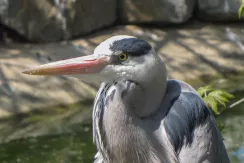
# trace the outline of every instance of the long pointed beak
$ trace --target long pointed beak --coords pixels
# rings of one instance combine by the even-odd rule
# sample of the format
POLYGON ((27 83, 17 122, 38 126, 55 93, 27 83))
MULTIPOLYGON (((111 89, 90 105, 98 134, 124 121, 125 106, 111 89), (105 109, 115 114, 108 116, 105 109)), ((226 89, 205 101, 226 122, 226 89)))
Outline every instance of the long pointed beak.
POLYGON ((29 69, 28 69, 22 72, 25 74, 36 75, 63 75, 78 74, 82 74, 99 73, 104 67, 110 63, 110 59, 108 56, 98 57, 97 57, 93 55, 89 55, 87 56, 86 56, 75 58, 59 61, 46 64, 29 69))

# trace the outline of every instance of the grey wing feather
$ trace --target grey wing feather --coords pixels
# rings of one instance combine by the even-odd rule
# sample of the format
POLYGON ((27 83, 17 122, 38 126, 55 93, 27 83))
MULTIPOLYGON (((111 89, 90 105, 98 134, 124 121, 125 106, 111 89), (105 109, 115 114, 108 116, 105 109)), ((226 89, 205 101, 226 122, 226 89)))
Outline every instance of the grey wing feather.
POLYGON ((96 140, 97 133, 96 130, 97 127, 99 131, 98 125, 99 121, 98 123, 99 118, 96 117, 100 117, 101 111, 103 109, 99 108, 102 107, 101 104, 101 96, 103 96, 103 94, 102 94, 104 89, 106 86, 106 84, 104 83, 102 83, 96 95, 94 102, 93 113, 92 117, 93 121, 93 141, 95 144, 96 140))
POLYGON ((214 117, 211 116, 207 119, 205 124, 200 126, 194 130, 193 134, 194 134, 193 140, 190 146, 184 145, 181 150, 179 154, 179 158, 181 162, 182 163, 194 162, 195 163, 230 163, 225 147, 223 143, 222 137, 218 131, 216 127, 214 117))
POLYGON ((108 158, 106 150, 104 147, 104 141, 102 141, 102 129, 103 125, 102 124, 103 114, 105 107, 105 99, 108 88, 109 90, 110 85, 105 83, 102 83, 98 91, 94 102, 93 113, 93 140, 96 145, 99 152, 98 152, 96 157, 95 155, 95 161, 96 163, 100 163, 101 159, 103 163, 104 158, 108 158))
POLYGON ((167 94, 171 99, 171 106, 165 119, 164 122, 165 129, 170 140, 175 149, 178 154, 179 159, 181 163, 186 163, 190 162, 199 163, 211 163, 215 162, 222 163, 229 163, 229 161, 225 147, 223 143, 222 137, 218 130, 214 117, 212 116, 203 100, 191 86, 181 81, 173 80, 169 80, 168 83, 167 94))

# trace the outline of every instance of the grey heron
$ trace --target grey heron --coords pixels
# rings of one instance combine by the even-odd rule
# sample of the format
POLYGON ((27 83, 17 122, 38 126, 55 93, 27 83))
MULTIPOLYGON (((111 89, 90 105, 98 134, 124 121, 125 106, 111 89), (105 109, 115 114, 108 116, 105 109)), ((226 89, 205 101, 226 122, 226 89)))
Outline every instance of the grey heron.
POLYGON ((22 73, 37 75, 75 75, 79 78, 85 78, 89 76, 99 77, 103 82, 100 87, 96 96, 93 109, 93 137, 98 151, 95 157, 95 163, 198 163, 230 163, 222 137, 218 129, 214 118, 209 111, 205 103, 193 88, 188 84, 180 80, 167 79, 166 66, 149 43, 136 37, 122 35, 120 36, 114 36, 106 40, 96 47, 92 55, 69 59, 46 64, 29 69, 22 73))

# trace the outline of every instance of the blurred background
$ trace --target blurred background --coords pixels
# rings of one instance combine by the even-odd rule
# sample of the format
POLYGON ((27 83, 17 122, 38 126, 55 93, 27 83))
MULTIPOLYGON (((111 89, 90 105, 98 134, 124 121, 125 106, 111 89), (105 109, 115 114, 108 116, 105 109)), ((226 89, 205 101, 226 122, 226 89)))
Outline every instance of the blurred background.
POLYGON ((173 78, 183 80, 189 83, 196 89, 209 85, 215 89, 222 89, 236 96, 224 106, 220 105, 224 111, 215 115, 222 133, 232 163, 244 163, 244 105, 243 101, 244 93, 244 17, 238 17, 238 11, 241 6, 241 0, 124 0, 0 0, 0 144, 0 163, 87 163, 92 162, 96 149, 92 142, 91 119, 92 105, 99 83, 87 83, 66 77, 46 77, 28 76, 21 73, 24 69, 52 61, 91 54, 96 46, 102 41, 114 35, 124 34, 139 37, 149 42, 155 49, 166 64, 169 78, 173 78))

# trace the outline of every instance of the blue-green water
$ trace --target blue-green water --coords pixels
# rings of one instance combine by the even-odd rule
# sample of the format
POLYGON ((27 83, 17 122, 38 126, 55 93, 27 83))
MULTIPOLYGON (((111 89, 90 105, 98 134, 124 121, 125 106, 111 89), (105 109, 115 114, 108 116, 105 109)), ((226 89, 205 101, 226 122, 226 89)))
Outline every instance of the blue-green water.
MULTIPOLYGON (((218 123, 224 125, 224 129, 221 132, 225 140, 224 141, 228 150, 229 155, 232 163, 244 163, 244 102, 236 107, 228 109, 217 118, 218 123)), ((244 97, 244 92, 236 92, 236 100, 244 97)))
POLYGON ((91 126, 86 126, 84 130, 77 133, 68 134, 52 136, 45 136, 33 138, 14 140, 4 144, 0 145, 0 162, 3 163, 87 163, 92 162, 95 151, 95 147, 92 142, 91 130, 90 129, 91 126))

